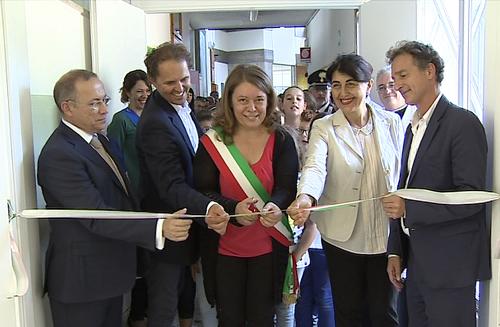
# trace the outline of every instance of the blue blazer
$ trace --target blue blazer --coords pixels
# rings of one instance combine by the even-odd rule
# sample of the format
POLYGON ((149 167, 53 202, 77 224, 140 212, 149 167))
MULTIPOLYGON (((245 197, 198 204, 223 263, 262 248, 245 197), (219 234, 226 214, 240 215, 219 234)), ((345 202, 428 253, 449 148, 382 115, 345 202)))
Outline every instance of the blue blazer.
MULTIPOLYGON (((187 207, 189 214, 205 214, 210 199, 194 189, 193 176, 193 164, 194 152, 187 133, 177 111, 155 90, 149 98, 137 127, 136 141, 138 150, 140 170, 140 203, 143 210, 158 212, 173 212, 187 207)), ((192 224, 188 239, 181 242, 166 241, 164 250, 153 253, 153 257, 170 263, 189 264, 195 260, 197 255, 197 224, 192 224)), ((199 136, 203 133, 197 122, 192 111, 191 116, 196 125, 199 136)), ((197 221, 205 223, 201 218, 197 221)))
MULTIPOLYGON (((478 280, 483 280, 491 277, 489 257, 489 236, 486 225, 485 205, 444 205, 405 200, 406 212, 405 224, 410 230, 409 238, 401 229, 400 220, 392 220, 387 253, 401 256, 404 262, 408 256, 408 246, 411 245, 413 267, 418 274, 418 278, 433 288, 448 288, 469 286, 478 280)), ((483 126, 474 114, 449 102, 443 95, 437 105, 428 125, 416 155, 406 188, 419 188, 437 191, 485 190, 487 143, 483 126)), ((413 135, 410 124, 406 131, 402 159, 402 165, 399 188, 404 188, 408 177, 407 161, 413 135)))
MULTIPOLYGON (((95 220, 70 218, 70 219, 50 219, 50 239, 46 259, 46 287, 50 297, 64 303, 87 302, 118 296, 130 290, 135 280, 136 260, 136 244, 153 250, 155 240, 156 220, 95 220)), ((49 138, 42 150, 38 162, 38 182, 41 187, 47 208, 122 210, 132 210, 136 207, 133 198, 124 191, 118 179, 109 166, 83 138, 62 122, 49 138)), ((99 135, 100 141, 118 166, 124 180, 128 180, 117 159, 109 142, 104 136, 99 135)))

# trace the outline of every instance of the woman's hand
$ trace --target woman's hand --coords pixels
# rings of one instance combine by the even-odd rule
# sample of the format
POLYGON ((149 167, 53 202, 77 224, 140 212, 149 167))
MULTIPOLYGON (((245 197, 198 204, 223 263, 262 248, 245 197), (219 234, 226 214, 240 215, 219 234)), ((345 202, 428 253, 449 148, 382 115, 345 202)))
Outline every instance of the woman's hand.
POLYGON ((283 215, 280 208, 275 204, 271 202, 269 202, 263 207, 262 211, 266 213, 260 217, 260 221, 264 227, 271 227, 278 223, 281 219, 283 215))
POLYGON ((299 226, 303 226, 308 219, 310 215, 310 211, 304 209, 312 207, 314 201, 312 197, 307 194, 300 194, 292 204, 288 207, 287 212, 290 217, 294 222, 294 225, 299 226))
MULTIPOLYGON (((258 200, 251 197, 243 200, 238 203, 235 209, 235 213, 238 214, 250 214, 254 212, 258 211, 255 206, 256 202, 257 204, 258 200)), ((240 224, 244 226, 248 226, 252 224, 257 220, 259 216, 255 214, 255 215, 244 216, 240 217, 236 217, 237 222, 240 224)))

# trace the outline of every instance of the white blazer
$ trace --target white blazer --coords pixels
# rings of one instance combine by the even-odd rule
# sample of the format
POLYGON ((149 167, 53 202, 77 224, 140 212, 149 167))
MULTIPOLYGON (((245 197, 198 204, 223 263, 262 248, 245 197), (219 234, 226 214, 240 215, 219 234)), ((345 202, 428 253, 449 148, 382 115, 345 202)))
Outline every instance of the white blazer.
MULTIPOLYGON (((362 151, 349 124, 342 111, 338 110, 334 114, 315 121, 313 125, 307 153, 298 188, 298 194, 304 193, 310 195, 316 199, 319 205, 359 200, 363 166, 363 160, 362 151)), ((367 105, 372 115, 376 140, 381 156, 381 166, 385 175, 386 186, 389 191, 395 190, 398 184, 403 140, 404 134, 402 129, 401 120, 396 114, 373 108, 367 105)), ((322 235, 337 241, 347 241, 351 236, 357 219, 358 205, 352 205, 328 211, 314 213, 312 217, 322 235)))

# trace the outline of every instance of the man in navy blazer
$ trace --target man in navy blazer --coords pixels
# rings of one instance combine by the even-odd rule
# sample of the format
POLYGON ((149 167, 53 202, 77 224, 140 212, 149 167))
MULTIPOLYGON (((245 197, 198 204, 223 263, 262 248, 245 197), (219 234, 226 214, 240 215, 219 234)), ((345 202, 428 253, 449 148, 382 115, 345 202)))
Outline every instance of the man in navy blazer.
MULTIPOLYGON (((475 326, 475 281, 491 278, 489 258, 489 238, 486 224, 485 205, 443 205, 402 199, 396 196, 391 196, 382 200, 387 214, 392 219, 388 248, 388 272, 391 282, 398 288, 403 287, 400 275, 403 264, 407 262, 406 290, 410 327, 446 327, 475 326)), ((485 189, 487 143, 483 126, 474 114, 449 102, 440 92, 440 84, 443 79, 444 64, 440 56, 431 46, 416 42, 402 41, 388 51, 386 55, 391 65, 396 88, 403 96, 408 104, 416 105, 417 110, 406 132, 403 150, 399 188, 417 188, 438 191, 465 191, 485 189)))
MULTIPOLYGON (((190 55, 184 45, 167 43, 158 47, 146 58, 145 63, 150 80, 156 89, 149 98, 144 111, 138 124, 136 138, 139 158, 141 182, 141 206, 143 210, 158 212, 168 212, 174 208, 181 209, 186 207, 189 214, 208 214, 206 219, 198 220, 223 235, 229 219, 222 206, 211 202, 209 198, 196 191, 193 187, 193 168, 192 163, 202 131, 195 118, 194 113, 187 103, 187 96, 190 86, 190 76, 188 66, 190 55)), ((164 251, 155 251, 151 256, 151 264, 146 276, 148 288, 148 327, 170 327, 177 313, 178 292, 182 287, 185 266, 193 263, 197 256, 197 234, 195 230, 197 225, 193 223, 188 237, 185 241, 176 243, 167 240, 164 251)))
MULTIPOLYGON (((184 219, 135 220, 131 219, 107 220, 69 218, 71 219, 50 219, 50 239, 46 259, 46 288, 49 295, 54 327, 86 327, 91 326, 122 327, 122 295, 130 290, 135 280, 136 258, 136 244, 151 249, 163 247, 164 240, 162 234, 174 241, 181 241, 187 238, 191 222, 184 219)), ((60 77, 54 88, 54 99, 62 115, 61 123, 49 138, 42 150, 38 162, 38 178, 48 209, 81 209, 132 210, 137 209, 126 175, 106 137, 98 133, 105 129, 108 98, 102 83, 94 73, 84 70, 73 70, 60 77), (99 140, 104 150, 99 154, 99 140)))

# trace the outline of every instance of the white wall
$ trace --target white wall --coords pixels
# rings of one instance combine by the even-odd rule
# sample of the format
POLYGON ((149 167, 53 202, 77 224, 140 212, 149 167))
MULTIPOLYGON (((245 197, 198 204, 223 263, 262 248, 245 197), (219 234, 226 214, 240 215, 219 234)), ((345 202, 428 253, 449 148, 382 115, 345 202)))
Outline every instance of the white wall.
POLYGON ((272 36, 270 30, 258 29, 256 30, 251 30, 231 32, 227 32, 216 30, 214 34, 216 36, 211 40, 215 42, 215 48, 228 52, 235 51, 240 51, 256 49, 272 49, 272 36))
POLYGON ((219 62, 215 62, 215 82, 218 86, 219 96, 222 97, 222 95, 223 89, 221 84, 224 83, 228 75, 228 64, 219 62))
MULTIPOLYGON (((500 72, 500 23, 498 19, 500 11, 500 1, 489 0, 486 5, 485 20, 485 59, 484 102, 485 106, 484 111, 484 120, 489 146, 489 165, 492 172, 492 190, 496 192, 500 191, 500 173, 498 165, 500 161, 500 129, 494 129, 494 126, 500 126, 500 92, 498 92, 498 72, 500 72)), ((492 277, 491 281, 485 282, 481 291, 480 322, 479 327, 496 326, 500 326, 500 247, 500 204, 497 200, 492 206, 491 232, 492 256, 492 277)))
POLYGON ((171 37, 170 24, 170 14, 166 13, 156 13, 154 14, 147 14, 145 20, 146 18, 146 38, 147 46, 152 47, 156 47, 161 44, 165 42, 170 41, 171 37))
MULTIPOLYGON (((411 0, 372 0, 360 7, 360 29, 359 33, 360 37, 359 43, 360 47, 359 52, 367 61, 371 63, 374 69, 373 79, 378 71, 386 65, 385 60, 385 52, 399 40, 415 40, 417 36, 417 26, 416 11, 417 1, 411 0)), ((371 97, 378 101, 378 96, 373 87, 371 97)))
POLYGON ((31 86, 31 94, 51 95, 55 83, 60 76, 71 69, 86 69, 86 62, 84 24, 84 17, 80 10, 61 1, 46 0, 40 1, 27 1, 26 11, 27 21, 27 29, 31 86), (49 17, 58 17, 55 20, 49 17))
POLYGON ((309 44, 311 48, 311 62, 308 66, 308 72, 311 73, 319 69, 327 66, 335 59, 338 54, 350 53, 355 51, 355 28, 354 11, 346 9, 332 10, 322 9, 316 15, 307 27, 307 36, 309 44))
POLYGON ((91 28, 92 62, 93 69, 103 82, 107 93, 112 98, 108 108, 110 112, 108 119, 112 117, 113 113, 123 109, 124 105, 120 101, 120 95, 119 90, 122 86, 123 78, 127 72, 137 69, 146 69, 143 62, 147 51, 146 42, 146 25, 144 12, 138 8, 121 1, 103 1, 91 0, 91 28))
POLYGON ((297 47, 297 43, 295 35, 295 30, 292 28, 273 28, 272 31, 272 45, 274 60, 274 64, 292 65, 296 65, 296 54, 300 51, 297 47))

